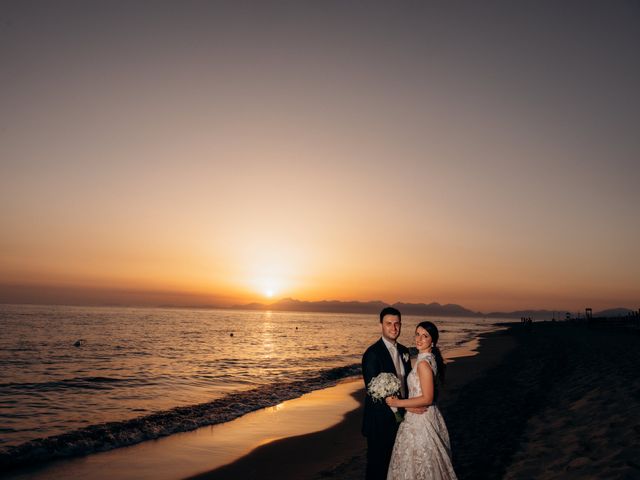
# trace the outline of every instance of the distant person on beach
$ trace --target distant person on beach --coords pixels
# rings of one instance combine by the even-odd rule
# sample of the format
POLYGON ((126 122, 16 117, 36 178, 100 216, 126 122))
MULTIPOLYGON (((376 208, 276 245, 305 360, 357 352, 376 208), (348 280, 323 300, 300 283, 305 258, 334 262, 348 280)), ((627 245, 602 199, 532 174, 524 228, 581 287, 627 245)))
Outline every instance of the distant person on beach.
POLYGON ((406 408, 408 411, 398 430, 387 476, 387 480, 453 480, 457 478, 452 465, 449 434, 443 418, 435 402, 437 396, 436 381, 444 382, 445 365, 437 344, 439 336, 438 328, 431 322, 425 321, 418 324, 415 333, 415 340, 418 354, 415 366, 407 378, 409 393, 407 400, 394 397, 387 397, 386 402, 390 407, 406 408), (424 415, 415 415, 408 409, 412 407, 428 407, 424 415))
MULTIPOLYGON (((373 378, 384 372, 391 373, 397 376, 402 385, 402 393, 407 392, 406 377, 411 368, 409 350, 397 342, 401 329, 401 314, 396 308, 386 307, 379 314, 382 337, 365 351, 362 360, 362 368, 365 385, 368 386, 373 378)), ((375 402, 371 396, 367 395, 365 401, 362 433, 367 439, 367 457, 366 480, 386 479, 389 464, 398 426, 395 414, 388 405, 383 402, 375 402)), ((417 409, 415 413, 424 412, 424 409, 417 409)))

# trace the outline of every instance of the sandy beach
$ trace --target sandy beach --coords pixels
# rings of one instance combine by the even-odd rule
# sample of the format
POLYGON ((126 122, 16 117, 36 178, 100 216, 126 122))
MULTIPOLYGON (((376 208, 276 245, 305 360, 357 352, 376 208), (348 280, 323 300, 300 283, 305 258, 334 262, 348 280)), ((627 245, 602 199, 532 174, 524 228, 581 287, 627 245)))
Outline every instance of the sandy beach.
MULTIPOLYGON (((480 339, 478 355, 459 359, 449 364, 447 388, 440 401, 451 434, 455 469, 462 479, 591 478, 631 479, 640 477, 640 382, 637 376, 640 360, 637 330, 557 323, 540 323, 527 327, 513 325, 507 330, 489 334, 480 339)), ((206 479, 256 478, 345 480, 364 477, 364 440, 360 434, 361 413, 359 408, 349 413, 340 424, 319 433, 284 439, 262 446, 234 463, 193 478, 206 479)))

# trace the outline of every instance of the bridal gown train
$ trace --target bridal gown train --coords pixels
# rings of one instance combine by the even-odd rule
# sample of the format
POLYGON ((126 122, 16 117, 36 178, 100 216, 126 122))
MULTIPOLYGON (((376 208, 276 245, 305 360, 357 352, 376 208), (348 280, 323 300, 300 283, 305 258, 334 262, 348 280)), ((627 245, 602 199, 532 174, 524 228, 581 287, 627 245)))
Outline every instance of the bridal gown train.
MULTIPOLYGON (((433 404, 428 407, 426 413, 420 414, 406 413, 404 421, 400 424, 392 454, 387 480, 453 480, 457 478, 452 465, 449 435, 443 418, 437 406, 433 404)), ((414 368, 407 377, 410 398, 422 395, 417 369, 418 362, 425 361, 432 368, 434 375, 434 381, 437 374, 437 366, 434 356, 430 353, 420 353, 418 357, 414 368)))

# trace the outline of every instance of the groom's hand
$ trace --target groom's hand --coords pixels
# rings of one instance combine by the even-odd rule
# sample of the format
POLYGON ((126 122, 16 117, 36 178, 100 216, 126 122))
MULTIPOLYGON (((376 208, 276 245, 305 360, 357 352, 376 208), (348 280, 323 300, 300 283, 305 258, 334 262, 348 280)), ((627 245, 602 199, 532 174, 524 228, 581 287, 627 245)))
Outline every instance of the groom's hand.
POLYGON ((428 407, 408 407, 407 406, 406 411, 416 414, 424 414, 427 410, 428 407))

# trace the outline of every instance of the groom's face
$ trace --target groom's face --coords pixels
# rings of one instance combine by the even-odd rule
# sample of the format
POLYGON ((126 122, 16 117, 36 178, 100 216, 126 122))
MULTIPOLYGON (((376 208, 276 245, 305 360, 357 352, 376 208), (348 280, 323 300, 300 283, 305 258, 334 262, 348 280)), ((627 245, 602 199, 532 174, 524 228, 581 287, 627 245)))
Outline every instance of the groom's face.
POLYGON ((392 342, 395 342, 399 336, 401 331, 401 321, 399 317, 395 315, 384 315, 382 323, 382 333, 383 337, 392 342))

